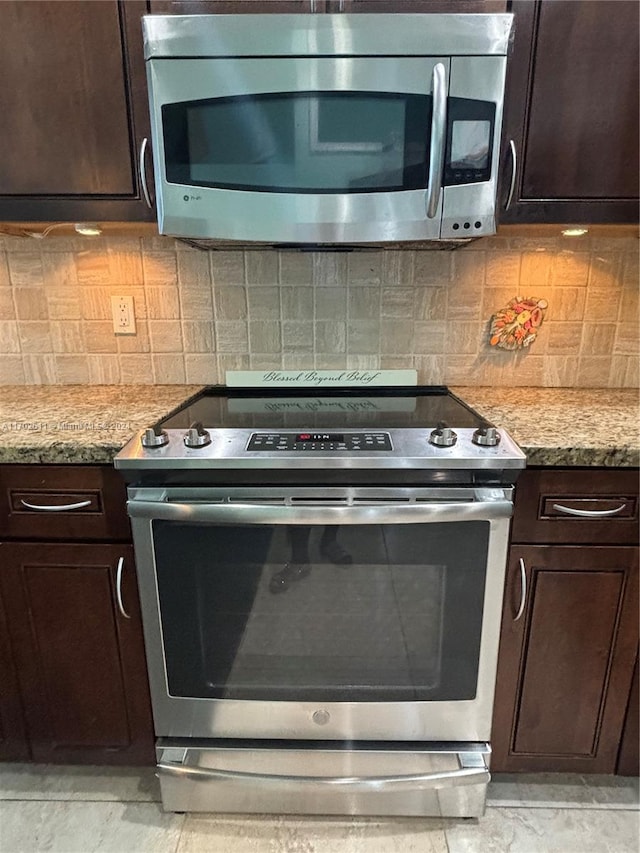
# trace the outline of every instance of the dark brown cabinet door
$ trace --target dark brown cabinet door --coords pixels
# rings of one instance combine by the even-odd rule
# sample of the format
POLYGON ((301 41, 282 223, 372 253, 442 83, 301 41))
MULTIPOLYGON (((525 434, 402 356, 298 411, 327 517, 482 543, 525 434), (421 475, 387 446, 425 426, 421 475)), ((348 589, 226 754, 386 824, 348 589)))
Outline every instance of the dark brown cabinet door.
POLYGON ((633 547, 515 546, 510 549, 499 656, 492 738, 492 768, 497 771, 546 771, 614 773, 638 642, 637 600, 638 596, 638 549, 633 547), (516 620, 522 594, 522 570, 526 575, 526 605, 520 619, 516 620))
POLYGON ((132 546, 72 544, 28 544, 0 543, 0 590, 5 604, 8 629, 18 676, 33 759, 39 762, 117 764, 154 763, 154 741, 132 546), (121 600, 129 619, 118 610, 117 565, 123 557, 121 600))
POLYGON ((631 776, 640 776, 640 702, 639 671, 638 658, 636 658, 634 672, 625 719, 616 772, 620 775, 631 776))
POLYGON ((506 200, 511 180, 513 142, 517 163, 514 195, 510 207, 500 216, 503 223, 548 222, 638 222, 639 169, 638 94, 639 4, 634 0, 577 2, 570 0, 513 0, 512 9, 515 14, 515 42, 508 69, 503 145, 502 197, 506 200))
POLYGON ((22 705, 6 623, 3 601, 0 596, 0 761, 14 761, 27 760, 30 756, 24 721, 22 705))
POLYGON ((154 219, 154 214, 142 199, 137 169, 137 153, 143 138, 149 135, 149 125, 140 16, 147 11, 144 0, 71 0, 6 0, 0 4, 0 113, 3 117, 0 132, 0 220, 97 219, 101 220, 154 219))

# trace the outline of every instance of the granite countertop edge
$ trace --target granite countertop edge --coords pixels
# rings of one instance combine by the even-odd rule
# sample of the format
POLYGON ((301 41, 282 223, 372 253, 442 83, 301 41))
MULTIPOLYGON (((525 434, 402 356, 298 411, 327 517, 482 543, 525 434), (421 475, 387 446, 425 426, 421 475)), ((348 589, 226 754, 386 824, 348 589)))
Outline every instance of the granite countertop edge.
MULTIPOLYGON (((26 388, 22 386, 0 386, 0 464, 112 464, 114 456, 139 430, 170 415, 201 392, 205 386, 29 386, 28 402, 23 404, 26 388), (10 412, 15 421, 40 419, 45 428, 34 432, 19 432, 7 427, 10 412), (75 417, 82 424, 86 419, 91 428, 66 431, 50 421, 70 420, 75 417), (103 421, 122 417, 121 432, 100 429, 103 421)), ((452 391, 481 415, 509 432, 525 453, 528 466, 575 467, 640 467, 640 409, 637 390, 453 387, 452 391)))

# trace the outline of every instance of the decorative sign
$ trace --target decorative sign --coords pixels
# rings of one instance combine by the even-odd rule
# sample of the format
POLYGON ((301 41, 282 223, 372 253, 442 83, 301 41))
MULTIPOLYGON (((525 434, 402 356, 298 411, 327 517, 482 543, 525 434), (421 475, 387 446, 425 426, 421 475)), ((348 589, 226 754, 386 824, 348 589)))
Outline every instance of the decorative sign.
POLYGON ((231 387, 310 387, 321 388, 354 387, 407 386, 417 386, 417 370, 269 370, 265 371, 226 371, 226 386, 231 387))
POLYGON ((509 350, 513 350, 529 346, 535 339, 544 318, 545 311, 548 305, 546 300, 533 297, 516 296, 503 308, 492 316, 490 331, 490 345, 509 350))

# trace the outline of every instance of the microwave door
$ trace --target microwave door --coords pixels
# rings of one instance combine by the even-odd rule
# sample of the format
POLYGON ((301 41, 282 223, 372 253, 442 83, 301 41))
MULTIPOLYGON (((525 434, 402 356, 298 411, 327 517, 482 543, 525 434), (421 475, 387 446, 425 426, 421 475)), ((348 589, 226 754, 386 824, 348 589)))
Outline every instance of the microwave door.
POLYGON ((439 239, 443 195, 442 182, 450 60, 446 58, 309 58, 151 60, 148 65, 154 132, 154 165, 161 198, 159 208, 160 232, 194 237, 293 243, 372 242, 439 239))

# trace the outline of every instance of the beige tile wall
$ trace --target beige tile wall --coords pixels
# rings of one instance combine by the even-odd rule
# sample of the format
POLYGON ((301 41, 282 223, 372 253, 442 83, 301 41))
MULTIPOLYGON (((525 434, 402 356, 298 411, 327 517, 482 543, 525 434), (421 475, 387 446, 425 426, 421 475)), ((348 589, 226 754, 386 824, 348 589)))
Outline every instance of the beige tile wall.
POLYGON ((453 252, 378 251, 358 253, 305 253, 262 251, 203 252, 168 238, 130 237, 70 238, 51 235, 45 240, 0 236, 0 383, 214 383, 223 380, 227 368, 416 368, 422 383, 506 385, 639 387, 638 241, 629 237, 536 238, 498 237, 477 241, 453 252), (550 304, 539 337, 528 350, 515 354, 489 347, 487 330, 491 314, 516 295, 544 297, 550 304), (137 324, 136 336, 116 336, 112 330, 110 296, 133 294, 137 324))

